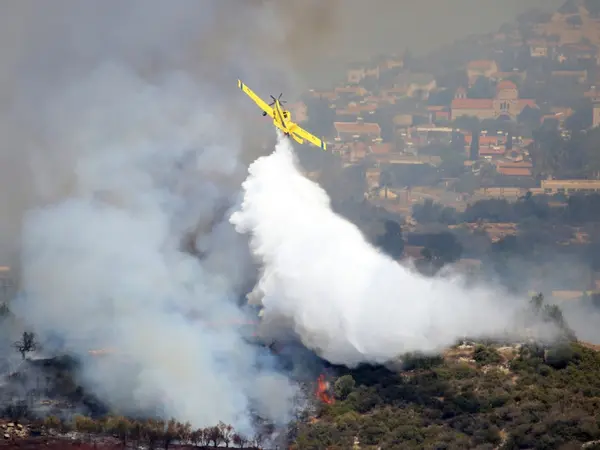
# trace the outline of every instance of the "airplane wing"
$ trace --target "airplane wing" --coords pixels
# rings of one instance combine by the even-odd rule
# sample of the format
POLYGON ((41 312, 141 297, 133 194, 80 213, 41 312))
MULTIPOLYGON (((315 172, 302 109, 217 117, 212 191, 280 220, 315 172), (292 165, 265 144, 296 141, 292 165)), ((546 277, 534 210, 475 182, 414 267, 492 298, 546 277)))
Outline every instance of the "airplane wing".
POLYGON ((308 141, 314 145, 321 148, 321 149, 326 150, 327 146, 325 141, 316 137, 297 125, 290 130, 290 131, 299 137, 304 139, 308 141))
POLYGON ((252 99, 264 112, 272 118, 274 118, 274 113, 273 109, 249 88, 240 80, 238 78, 238 87, 252 99))

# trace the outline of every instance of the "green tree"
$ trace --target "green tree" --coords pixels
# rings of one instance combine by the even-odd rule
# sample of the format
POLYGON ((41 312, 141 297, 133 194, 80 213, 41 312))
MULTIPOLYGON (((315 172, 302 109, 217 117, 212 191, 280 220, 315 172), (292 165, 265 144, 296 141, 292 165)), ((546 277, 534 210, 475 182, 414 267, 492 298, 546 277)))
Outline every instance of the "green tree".
POLYGON ((59 417, 52 415, 48 415, 44 420, 44 425, 47 430, 51 432, 55 432, 61 429, 61 421, 59 417))
POLYGON ((486 99, 493 98, 495 94, 495 87, 493 82, 488 78, 480 76, 476 80, 472 87, 468 90, 468 97, 478 99, 486 99))
POLYGON ((579 27, 583 25, 583 21, 579 15, 572 15, 568 17, 567 16, 566 23, 568 24, 572 27, 574 28, 579 27))
POLYGON ((529 107, 531 106, 525 106, 525 108, 521 111, 517 117, 517 122, 521 125, 532 131, 538 129, 541 122, 542 114, 539 108, 529 107))
POLYGON ((542 293, 539 293, 531 297, 530 304, 532 309, 537 315, 541 312, 543 304, 544 304, 544 297, 542 293))
POLYGON ((580 103, 575 109, 573 113, 565 119, 564 124, 565 128, 573 132, 585 130, 592 126, 593 118, 593 105, 589 100, 585 100, 580 103))
POLYGON ((225 444, 225 447, 229 447, 230 442, 231 443, 234 432, 234 430, 232 426, 224 423, 223 422, 219 422, 218 427, 220 431, 223 443, 225 444))
POLYGON ((144 438, 144 424, 139 421, 133 421, 130 430, 130 439, 135 445, 135 447, 139 447, 141 442, 144 438))
POLYGON ((382 249, 387 254, 394 259, 398 259, 402 256, 404 249, 404 241, 400 224, 391 220, 386 220, 384 223, 385 232, 377 239, 376 245, 382 249))
POLYGON ((427 239, 425 247, 422 251, 422 256, 436 268, 441 268, 443 265, 451 263, 458 260, 462 253, 462 246, 455 236, 449 232, 444 232, 442 233, 430 235, 427 239))
POLYGON ((480 130, 480 121, 477 117, 471 116, 461 116, 452 121, 452 126, 459 130, 465 130, 469 132, 473 133, 480 130))
POLYGON ((481 365, 498 364, 502 362, 502 358, 498 351, 492 347, 481 345, 477 345, 474 351, 473 358, 477 363, 481 365))
POLYGON ((232 441, 233 445, 234 445, 241 448, 245 446, 248 441, 248 439, 242 434, 238 433, 234 433, 232 436, 232 441))
POLYGON ((470 147, 469 154, 469 158, 471 161, 475 161, 479 159, 479 145, 480 131, 478 130, 474 132, 473 131, 470 147))
POLYGON ((95 421, 89 417, 81 415, 75 415, 74 418, 74 427, 76 431, 86 436, 88 442, 91 442, 94 434, 99 430, 95 421))
POLYGON ((334 384, 334 394, 339 400, 343 400, 354 390, 356 383, 352 375, 344 375, 336 380, 334 384))
POLYGON ((164 434, 165 425, 163 421, 149 418, 143 423, 143 427, 144 431, 143 434, 147 443, 149 448, 153 449, 158 441, 163 438, 164 434))
POLYGON ((556 369, 563 369, 567 367, 570 363, 577 361, 579 355, 574 350, 572 346, 568 344, 562 344, 551 348, 546 351, 544 360, 547 365, 556 369))
POLYGON ((204 431, 207 433, 208 441, 213 443, 214 446, 217 447, 223 442, 223 438, 221 430, 217 425, 213 427, 208 428, 204 431))
POLYGON ((132 425, 130 421, 125 417, 121 416, 113 416, 108 419, 106 425, 107 431, 117 436, 121 441, 124 447, 126 446, 128 441, 130 430, 132 425))

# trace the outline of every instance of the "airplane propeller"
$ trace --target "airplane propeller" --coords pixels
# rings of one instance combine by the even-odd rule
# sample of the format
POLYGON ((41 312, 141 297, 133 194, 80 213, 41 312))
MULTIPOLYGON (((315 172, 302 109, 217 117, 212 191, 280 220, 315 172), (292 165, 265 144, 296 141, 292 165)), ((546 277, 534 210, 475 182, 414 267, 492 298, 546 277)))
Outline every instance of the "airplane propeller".
POLYGON ((286 103, 286 101, 285 100, 281 100, 283 93, 282 94, 281 92, 277 98, 277 100, 273 95, 269 96, 272 98, 273 102, 269 104, 269 106, 273 106, 278 100, 281 105, 282 105, 286 103))
MULTIPOLYGON (((280 93, 278 97, 276 98, 272 95, 270 95, 270 96, 273 101, 268 105, 271 107, 275 105, 276 101, 279 101, 280 104, 283 105, 287 102, 283 100, 281 100, 283 93, 280 93)), ((266 116, 268 114, 265 112, 263 112, 262 116, 266 116)))

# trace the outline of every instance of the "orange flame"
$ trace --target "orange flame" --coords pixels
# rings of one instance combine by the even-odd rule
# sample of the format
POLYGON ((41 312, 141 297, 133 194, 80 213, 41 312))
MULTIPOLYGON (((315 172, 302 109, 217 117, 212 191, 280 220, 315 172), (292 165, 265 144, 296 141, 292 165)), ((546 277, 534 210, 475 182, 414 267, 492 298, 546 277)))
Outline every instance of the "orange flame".
POLYGON ((326 382, 325 377, 322 373, 318 378, 317 383, 316 395, 318 399, 322 402, 326 404, 333 404, 334 400, 328 391, 329 385, 327 381, 326 382))

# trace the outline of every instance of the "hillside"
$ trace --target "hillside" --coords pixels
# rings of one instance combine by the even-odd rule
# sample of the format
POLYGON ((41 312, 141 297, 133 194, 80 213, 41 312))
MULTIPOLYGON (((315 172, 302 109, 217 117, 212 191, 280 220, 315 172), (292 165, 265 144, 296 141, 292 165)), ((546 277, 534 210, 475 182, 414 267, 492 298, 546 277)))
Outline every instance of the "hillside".
POLYGON ((378 447, 388 449, 557 449, 581 448, 582 444, 588 443, 585 448, 600 448, 594 441, 600 439, 600 417, 596 417, 600 404, 600 354, 586 345, 574 342, 547 348, 534 344, 508 346, 486 345, 461 345, 447 351, 443 356, 408 360, 403 371, 393 371, 380 367, 363 367, 340 376, 333 385, 337 402, 323 406, 315 420, 299 427, 295 449, 344 449, 353 448, 374 449, 378 447))

